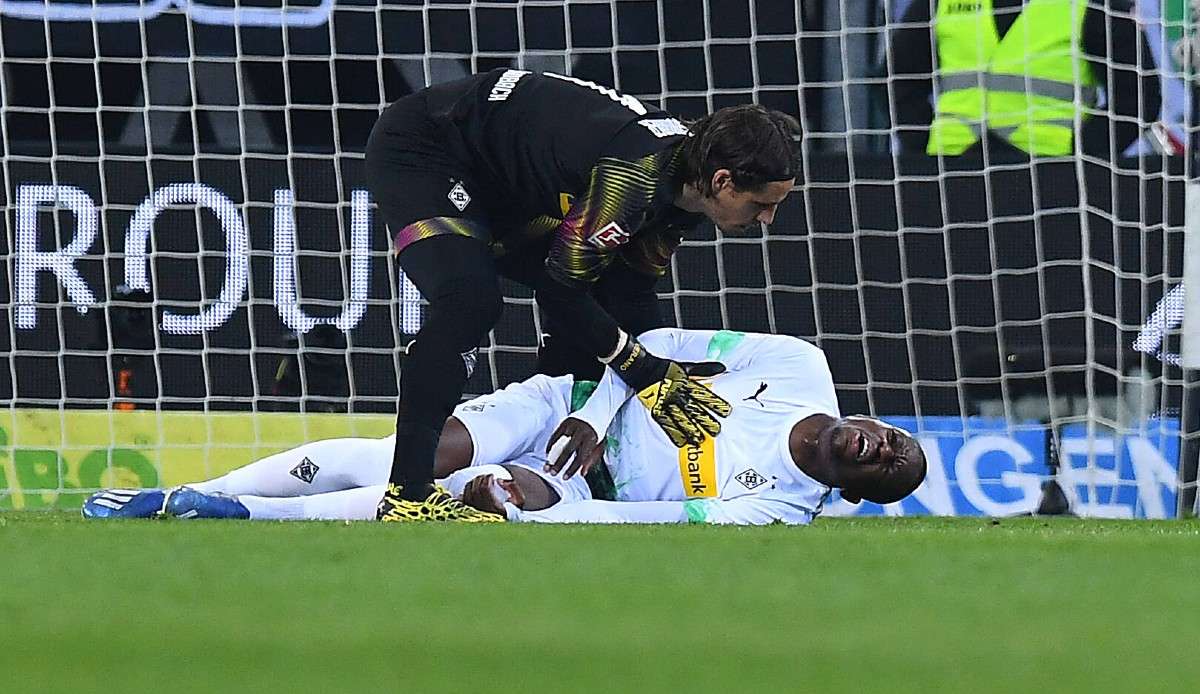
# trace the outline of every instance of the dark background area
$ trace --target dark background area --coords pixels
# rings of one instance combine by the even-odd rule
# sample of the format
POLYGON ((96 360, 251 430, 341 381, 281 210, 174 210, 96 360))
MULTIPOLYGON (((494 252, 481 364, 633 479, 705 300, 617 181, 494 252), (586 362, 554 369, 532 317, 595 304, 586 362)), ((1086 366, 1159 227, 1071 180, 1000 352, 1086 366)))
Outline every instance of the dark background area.
MULTIPOLYGON (((303 308, 314 316, 334 316, 347 296, 351 191, 363 189, 361 150, 381 106, 427 83, 515 63, 520 51, 528 68, 558 70, 620 88, 686 117, 750 99, 795 114, 805 123, 806 180, 765 234, 724 238, 705 226, 682 248, 662 289, 663 307, 679 326, 780 332, 816 340, 828 353, 846 410, 890 414, 969 414, 974 400, 1044 391, 1048 373, 1059 386, 1111 390, 1135 368, 1158 374, 1159 361, 1128 349, 1146 317, 1182 274, 1182 170, 1164 171, 1162 159, 1098 163, 956 165, 889 154, 885 103, 866 108, 862 123, 835 108, 855 89, 876 100, 887 95, 870 79, 848 84, 830 69, 852 45, 829 37, 825 5, 769 0, 746 2, 495 3, 338 3, 330 22, 311 28, 234 27, 201 23, 174 10, 142 23, 46 22, 1 17, 4 129, 5 279, 0 288, 0 398, 30 405, 104 406, 112 399, 184 408, 293 408, 300 402, 275 382, 296 343, 273 306, 274 193, 281 188, 295 192, 299 281, 303 308), (250 283, 241 305, 226 323, 200 336, 157 333, 152 350, 130 350, 110 340, 105 320, 137 306, 121 301, 80 315, 49 272, 39 273, 37 328, 20 330, 13 322, 13 201, 21 185, 58 183, 83 189, 101 210, 99 239, 75 265, 103 305, 124 280, 124 241, 132 212, 152 191, 177 182, 201 182, 219 190, 243 210, 249 233, 250 283), (133 371, 133 391, 117 394, 115 372, 133 371)), ((404 335, 386 237, 372 209, 369 299, 365 315, 340 343, 323 332, 298 339, 348 386, 330 387, 322 402, 361 411, 392 409, 404 335)), ((215 299, 226 267, 225 235, 213 214, 182 206, 159 215, 152 238, 153 294, 158 309, 192 314, 215 299)), ((509 285, 510 303, 469 390, 482 393, 529 374, 538 334, 527 291, 509 285)), ((39 214, 39 250, 62 248, 73 238, 75 218, 46 206, 39 214)))

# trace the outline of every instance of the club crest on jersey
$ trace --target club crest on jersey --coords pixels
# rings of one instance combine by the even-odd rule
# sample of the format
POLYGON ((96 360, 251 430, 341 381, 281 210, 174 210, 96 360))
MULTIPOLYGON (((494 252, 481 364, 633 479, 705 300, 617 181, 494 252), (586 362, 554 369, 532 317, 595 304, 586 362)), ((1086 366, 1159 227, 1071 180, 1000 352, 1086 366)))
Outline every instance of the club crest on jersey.
POLYGON ((478 348, 472 348, 472 349, 462 353, 460 355, 463 361, 467 378, 470 378, 476 368, 478 357, 478 348))
POLYGON ((469 205, 471 198, 464 187, 461 182, 455 182, 455 184, 449 192, 447 197, 456 208, 461 212, 469 205))
POLYGON ((647 119, 636 121, 641 125, 646 128, 654 135, 659 138, 662 138, 674 136, 687 135, 689 131, 688 127, 675 118, 663 118, 661 119, 647 119))
POLYGON ((495 404, 491 402, 471 402, 460 406, 459 409, 466 412, 482 412, 487 409, 495 407, 495 404))
POLYGON ((599 248, 612 248, 627 242, 631 236, 615 222, 611 222, 588 237, 588 242, 599 248))
POLYGON ((752 490, 767 483, 769 481, 753 469, 748 469, 735 476, 736 480, 749 490, 752 490))
POLYGON ((300 480, 311 485, 320 468, 306 456, 302 461, 290 470, 290 474, 300 480))

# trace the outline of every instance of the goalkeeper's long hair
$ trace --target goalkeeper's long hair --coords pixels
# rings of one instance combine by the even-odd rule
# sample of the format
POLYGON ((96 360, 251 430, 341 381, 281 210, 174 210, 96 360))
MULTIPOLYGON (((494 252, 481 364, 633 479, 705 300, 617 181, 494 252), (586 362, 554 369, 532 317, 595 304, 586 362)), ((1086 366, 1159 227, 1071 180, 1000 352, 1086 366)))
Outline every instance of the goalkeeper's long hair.
POLYGON ((682 146, 682 175, 684 183, 692 184, 706 196, 712 194, 712 176, 718 169, 729 169, 736 188, 754 190, 770 182, 801 178, 801 165, 799 139, 802 131, 798 121, 789 115, 754 104, 746 104, 722 109, 688 124, 690 133, 682 146))

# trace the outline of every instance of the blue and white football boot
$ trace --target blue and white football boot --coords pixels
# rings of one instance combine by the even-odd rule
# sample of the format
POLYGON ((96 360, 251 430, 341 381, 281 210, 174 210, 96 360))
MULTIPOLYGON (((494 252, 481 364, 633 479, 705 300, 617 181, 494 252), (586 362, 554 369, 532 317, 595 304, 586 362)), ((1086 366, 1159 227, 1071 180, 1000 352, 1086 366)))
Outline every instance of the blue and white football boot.
POLYGON ((250 515, 249 511, 236 497, 220 493, 204 493, 186 486, 180 486, 169 491, 163 508, 165 515, 186 519, 202 518, 225 519, 248 519, 250 515))
POLYGON ((161 489, 106 489, 93 494, 86 499, 81 510, 83 518, 91 519, 118 518, 153 518, 162 514, 165 502, 165 491, 161 489))

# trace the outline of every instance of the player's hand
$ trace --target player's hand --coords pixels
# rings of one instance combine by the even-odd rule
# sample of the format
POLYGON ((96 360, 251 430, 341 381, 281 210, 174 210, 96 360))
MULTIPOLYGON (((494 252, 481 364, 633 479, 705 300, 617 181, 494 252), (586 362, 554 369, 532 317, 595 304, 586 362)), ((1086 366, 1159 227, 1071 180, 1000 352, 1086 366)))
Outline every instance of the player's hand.
POLYGON ((651 416, 677 448, 683 448, 687 445, 699 445, 706 436, 717 436, 722 428, 716 417, 727 417, 732 409, 729 403, 711 390, 706 384, 690 378, 680 365, 670 362, 664 378, 637 392, 637 397, 650 412, 651 416))
POLYGON ((652 355, 633 338, 621 333, 618 351, 606 363, 617 372, 627 384, 634 388, 640 401, 646 406, 654 420, 677 448, 700 444, 706 436, 717 436, 722 428, 717 418, 728 416, 732 409, 728 402, 716 394, 702 382, 692 379, 681 365, 652 355))
POLYGON ((598 440, 597 433, 590 424, 574 417, 566 417, 551 435, 547 447, 548 460, 543 470, 555 476, 566 466, 562 479, 569 479, 577 473, 585 476, 595 464, 601 460, 604 449, 603 443, 598 440))
POLYGON ((508 501, 519 508, 523 508, 525 501, 523 493, 518 485, 511 480, 498 480, 491 474, 479 476, 469 481, 464 488, 461 501, 465 504, 482 511, 507 516, 502 500, 497 498, 493 485, 498 485, 503 492, 507 493, 508 501))

